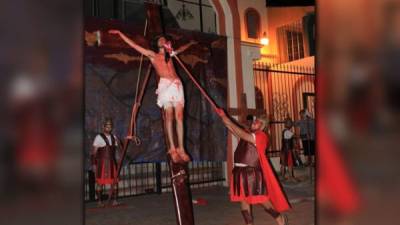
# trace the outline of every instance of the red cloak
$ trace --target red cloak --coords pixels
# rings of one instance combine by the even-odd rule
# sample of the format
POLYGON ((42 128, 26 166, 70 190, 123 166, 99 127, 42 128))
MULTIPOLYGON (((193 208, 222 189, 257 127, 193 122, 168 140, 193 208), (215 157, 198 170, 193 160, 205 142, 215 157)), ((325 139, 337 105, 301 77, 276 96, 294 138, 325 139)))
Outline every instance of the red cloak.
POLYGON ((277 178, 276 177, 274 172, 265 154, 265 149, 267 148, 269 139, 265 133, 261 131, 255 132, 256 146, 259 156, 261 166, 265 181, 267 185, 268 194, 271 202, 277 212, 282 212, 290 209, 291 207, 281 186, 277 178))

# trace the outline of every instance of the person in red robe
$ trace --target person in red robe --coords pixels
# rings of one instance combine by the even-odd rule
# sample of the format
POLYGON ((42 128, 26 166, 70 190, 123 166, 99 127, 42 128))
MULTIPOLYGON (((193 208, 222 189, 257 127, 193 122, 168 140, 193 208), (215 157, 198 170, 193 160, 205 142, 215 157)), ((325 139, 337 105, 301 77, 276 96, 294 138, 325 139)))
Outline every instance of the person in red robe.
POLYGON ((217 114, 221 117, 224 124, 228 129, 231 132, 240 139, 239 145, 234 154, 234 167, 232 173, 230 192, 230 197, 232 202, 241 202, 241 211, 246 225, 253 225, 253 220, 250 205, 259 204, 275 219, 278 225, 287 225, 288 221, 287 216, 282 213, 292 208, 291 207, 281 186, 265 154, 265 150, 269 143, 269 139, 267 135, 264 131, 268 126, 268 121, 265 117, 261 117, 254 119, 251 125, 250 131, 245 130, 234 123, 225 113, 222 109, 217 109, 217 114))
POLYGON ((107 118, 104 123, 103 128, 103 133, 98 134, 95 138, 93 144, 93 150, 91 154, 92 163, 92 167, 95 172, 97 188, 98 202, 99 206, 104 206, 102 202, 102 191, 106 185, 110 185, 109 201, 114 197, 113 205, 118 205, 117 198, 118 183, 117 164, 116 158, 117 152, 119 148, 118 139, 112 132, 113 127, 113 123, 111 119, 107 118))

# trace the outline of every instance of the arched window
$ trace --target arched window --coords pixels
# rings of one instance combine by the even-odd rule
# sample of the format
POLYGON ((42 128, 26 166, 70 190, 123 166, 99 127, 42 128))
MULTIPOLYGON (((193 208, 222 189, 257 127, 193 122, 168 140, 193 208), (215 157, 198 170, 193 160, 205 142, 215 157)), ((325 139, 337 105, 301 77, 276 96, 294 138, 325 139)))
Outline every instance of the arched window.
POLYGON ((260 36, 260 16, 258 12, 254 9, 252 8, 248 8, 245 12, 245 21, 247 32, 247 37, 249 38, 258 39, 260 36))

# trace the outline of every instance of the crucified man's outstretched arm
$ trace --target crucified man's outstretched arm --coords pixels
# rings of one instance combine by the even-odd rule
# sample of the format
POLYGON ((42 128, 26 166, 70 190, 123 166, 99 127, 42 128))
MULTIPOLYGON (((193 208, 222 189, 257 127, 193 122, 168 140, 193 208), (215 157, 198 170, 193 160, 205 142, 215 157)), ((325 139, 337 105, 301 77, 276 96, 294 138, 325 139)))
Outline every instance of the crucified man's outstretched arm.
POLYGON ((150 58, 154 57, 155 53, 152 51, 148 49, 144 48, 136 43, 131 39, 118 30, 109 30, 108 33, 113 34, 119 35, 122 40, 128 44, 128 45, 136 50, 142 54, 150 58))
POLYGON ((184 45, 179 47, 175 52, 177 54, 179 54, 183 52, 193 45, 197 44, 199 42, 192 40, 190 42, 184 45))

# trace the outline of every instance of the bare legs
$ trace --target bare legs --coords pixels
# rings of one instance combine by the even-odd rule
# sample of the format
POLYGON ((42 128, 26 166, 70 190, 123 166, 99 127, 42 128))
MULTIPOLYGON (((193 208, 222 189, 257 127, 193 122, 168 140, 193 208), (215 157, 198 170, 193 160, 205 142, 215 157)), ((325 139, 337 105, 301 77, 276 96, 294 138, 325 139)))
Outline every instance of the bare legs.
MULTIPOLYGON (((118 183, 113 183, 115 184, 110 184, 108 193, 108 197, 107 204, 111 204, 111 200, 113 200, 112 205, 114 206, 119 205, 119 202, 117 201, 118 193, 118 183)), ((98 200, 98 206, 100 207, 104 207, 105 205, 102 200, 104 189, 105 191, 106 185, 104 184, 96 184, 97 188, 96 187, 96 192, 98 200)))
MULTIPOLYGON (((118 193, 118 184, 116 181, 115 183, 111 185, 112 191, 113 201, 112 205, 115 206, 119 205, 119 202, 117 201, 118 193)), ((111 201, 111 197, 110 195, 110 199, 111 201)))
POLYGON ((104 205, 102 201, 102 197, 104 186, 105 185, 102 185, 96 184, 97 188, 96 186, 96 193, 98 200, 98 206, 100 207, 104 207, 104 205))
POLYGON ((249 204, 244 201, 241 201, 241 212, 246 225, 252 225, 253 223, 253 218, 251 214, 251 209, 249 204))
POLYGON ((173 149, 175 149, 175 146, 173 138, 173 122, 174 116, 173 118, 174 111, 173 107, 168 107, 164 108, 164 115, 165 113, 164 119, 165 127, 167 132, 167 136, 170 150, 173 149))
POLYGON ((186 162, 190 161, 190 159, 188 155, 186 154, 184 146, 184 130, 183 121, 184 113, 184 109, 183 105, 178 104, 175 108, 175 114, 176 126, 176 130, 178 137, 178 142, 179 146, 178 149, 178 153, 182 160, 186 162))
POLYGON ((283 154, 285 153, 281 153, 281 165, 280 170, 282 178, 286 180, 289 179, 287 180, 295 182, 299 181, 295 178, 294 173, 293 166, 291 165, 286 165, 289 164, 288 161, 289 160, 285 157, 291 157, 292 162, 294 159, 293 153, 289 152, 291 153, 283 154), (286 177, 286 167, 288 168, 288 171, 289 175, 287 179, 286 177))
MULTIPOLYGON (((285 220, 286 220, 284 215, 276 211, 273 207, 270 201, 266 201, 268 202, 261 203, 261 204, 265 211, 271 215, 276 221, 278 225, 285 225, 285 220)), ((251 214, 251 208, 249 204, 247 202, 243 201, 241 203, 241 211, 246 224, 247 225, 253 225, 253 218, 251 214)))
POLYGON ((266 212, 270 214, 276 221, 278 225, 286 225, 285 223, 285 219, 286 220, 284 215, 276 211, 273 207, 270 201, 268 201, 261 204, 266 212))
POLYGON ((165 126, 167 133, 167 137, 169 144, 169 149, 168 153, 170 154, 172 160, 176 163, 180 161, 186 162, 190 160, 189 156, 185 153, 184 144, 184 137, 183 116, 183 112, 184 106, 179 104, 174 107, 171 105, 164 107, 164 120, 165 126), (178 138, 178 149, 174 142, 173 133, 174 131, 173 126, 173 122, 174 118, 176 122, 176 131, 178 138))

